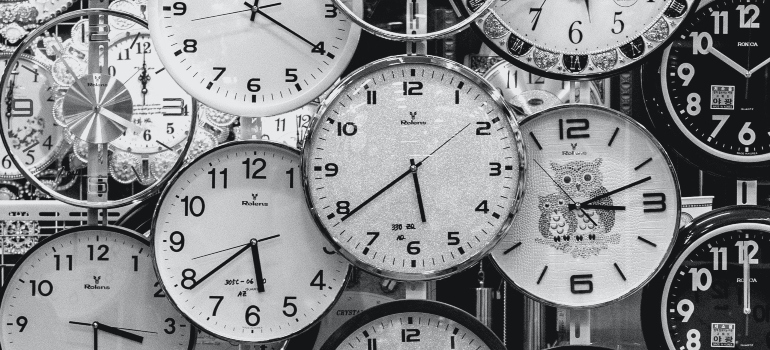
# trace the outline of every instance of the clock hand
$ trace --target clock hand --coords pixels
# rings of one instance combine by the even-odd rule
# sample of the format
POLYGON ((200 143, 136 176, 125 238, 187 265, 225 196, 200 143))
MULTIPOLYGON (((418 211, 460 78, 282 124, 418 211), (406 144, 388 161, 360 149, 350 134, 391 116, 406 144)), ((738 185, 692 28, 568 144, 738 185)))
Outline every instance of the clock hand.
POLYGON ((10 83, 9 81, 9 86, 8 93, 6 97, 6 106, 7 104, 6 116, 9 120, 12 116, 13 96, 15 85, 15 79, 11 79, 10 83))
MULTIPOLYGON (((95 331, 102 330, 108 333, 130 340, 141 343, 143 342, 143 337, 127 332, 123 328, 113 327, 97 322, 89 323, 69 321, 70 324, 80 325, 93 327, 95 331)), ((153 333, 157 334, 158 332, 140 331, 138 332, 153 333)), ((96 340, 96 334, 95 335, 95 342, 96 340)), ((139 331, 137 330, 131 330, 134 331, 139 331)))
POLYGON ((744 259, 743 270, 743 312, 746 318, 745 337, 749 335, 748 319, 751 312, 750 301, 750 260, 748 254, 748 246, 744 246, 744 249, 742 249, 742 254, 744 259))
MULTIPOLYGON (((251 244, 249 243, 246 244, 243 244, 232 247, 214 252, 192 258, 191 260, 193 260, 212 255, 227 251, 245 246, 251 244)), ((257 240, 257 242, 262 242, 273 239, 281 236, 277 234, 277 235, 270 236, 257 240)))
POLYGON ((94 350, 98 350, 98 332, 97 325, 95 324, 92 325, 93 329, 93 336, 94 350))
POLYGON ((770 63, 770 58, 767 59, 752 69, 748 72, 748 76, 749 78, 752 74, 761 69, 766 65, 770 63))
POLYGON ((454 138, 468 127, 471 124, 469 123, 459 131, 452 136, 427 156, 417 163, 412 166, 407 170, 401 174, 395 179, 353 209, 349 211, 349 213, 342 217, 340 221, 344 221, 357 212, 369 203, 408 175, 413 172, 412 168, 416 169, 420 167, 423 163, 454 138))
POLYGON ((99 114, 131 131, 135 133, 143 133, 146 129, 139 126, 129 121, 124 119, 113 112, 105 108, 101 107, 97 112, 93 112, 99 114))
MULTIPOLYGON (((307 43, 313 47, 313 48, 317 48, 318 44, 312 42, 302 36, 289 28, 283 24, 273 18, 262 11, 258 9, 257 12, 272 22, 290 33, 296 37, 307 43)), ((250 7, 252 6, 247 3, 246 1, 244 4, 250 7)))
MULTIPOLYGON (((258 4, 259 0, 254 0, 254 4, 252 7, 251 11, 252 11, 250 19, 253 23, 255 21, 258 10, 259 9, 258 4)), ((245 4, 247 3, 246 1, 245 4)))
POLYGON ((257 240, 253 239, 250 244, 252 257, 255 270, 255 274, 258 292, 261 293, 265 292, 264 285, 263 276, 261 268, 261 264, 257 240))
POLYGON ((713 46, 709 46, 707 51, 737 71, 744 76, 749 77, 750 73, 746 69, 715 48, 713 46))
POLYGON ((249 249, 253 244, 250 242, 242 247, 242 248, 223 262, 221 263, 193 284, 190 289, 193 289, 199 285, 219 270, 237 257, 242 253, 249 249))
MULTIPOLYGON (((551 180, 568 198, 572 203, 568 205, 571 206, 567 209, 573 210, 572 205, 576 207, 573 209, 578 209, 576 202, 555 180, 542 166, 540 163, 533 159, 533 160, 538 166, 551 180)), ((583 208, 579 207, 580 211, 596 226, 599 226, 583 208)))
MULTIPOLYGON (((245 10, 241 10, 227 13, 209 16, 199 18, 191 20, 192 21, 196 21, 213 18, 223 16, 239 13, 245 12, 252 11, 251 5, 249 5, 250 8, 245 10)), ((273 3, 275 4, 271 4, 258 7, 261 9, 268 8, 276 6, 281 5, 281 3, 273 3)))
MULTIPOLYGON (((583 209, 589 209, 610 210, 615 210, 613 211, 622 210, 626 210, 626 206, 622 206, 600 205, 592 205, 590 204, 586 205, 582 205, 581 203, 580 208, 583 209)), ((569 210, 572 210, 577 209, 577 205, 575 204, 568 204, 569 210)))
POLYGON ((591 22, 590 8, 589 4, 589 0, 584 0, 585 2, 586 7, 588 15, 589 22, 591 22))
POLYGON ((419 184, 417 172, 418 168, 415 165, 414 159, 410 159, 411 166, 410 169, 412 173, 416 192, 421 219, 422 223, 426 222, 426 218, 425 213, 421 192, 419 184))
POLYGON ((648 177, 642 179, 614 190, 595 197, 586 201, 582 203, 583 205, 594 202, 601 199, 608 197, 612 195, 633 187, 646 182, 652 179, 649 175, 648 177))
POLYGON ((146 53, 143 53, 143 62, 141 70, 142 72, 139 77, 139 81, 141 82, 142 86, 142 90, 141 90, 143 101, 143 105, 146 105, 146 96, 148 92, 147 85, 151 78, 147 72, 146 55, 146 53))

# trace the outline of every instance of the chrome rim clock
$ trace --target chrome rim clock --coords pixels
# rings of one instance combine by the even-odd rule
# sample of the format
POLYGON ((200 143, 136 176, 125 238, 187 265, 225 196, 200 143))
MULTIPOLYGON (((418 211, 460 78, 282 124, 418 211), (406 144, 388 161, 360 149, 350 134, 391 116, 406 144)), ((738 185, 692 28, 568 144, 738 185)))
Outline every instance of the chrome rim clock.
MULTIPOLYGON (((342 73, 352 58, 360 36, 360 28, 353 25, 331 2, 315 1, 285 0, 278 2, 234 2, 230 5, 215 1, 179 2, 172 0, 153 0, 148 3, 151 36, 160 57, 170 74, 186 91, 206 105, 221 111, 245 117, 261 117, 279 114, 301 107, 323 93, 342 73)), ((362 0, 344 0, 346 4, 360 14, 363 7, 362 0)))
POLYGON ((501 61, 493 66, 484 74, 484 78, 501 92, 505 100, 512 108, 518 120, 548 108, 568 102, 570 97, 570 82, 545 78, 519 68, 506 61, 501 61))
POLYGON ((520 210, 509 232, 492 252, 493 260, 506 278, 515 286, 530 296, 547 304, 573 308, 597 307, 626 297, 645 285, 661 267, 675 240, 680 218, 680 196, 677 178, 670 160, 657 141, 639 124, 620 113, 607 108, 590 105, 561 105, 524 119, 520 125, 530 166, 526 181, 529 185, 520 210))
POLYGON ((303 147, 303 177, 308 204, 319 226, 339 251, 360 268, 381 276, 403 280, 419 280, 441 278, 464 269, 481 259, 502 236, 511 222, 523 191, 524 154, 517 124, 497 91, 468 68, 448 60, 430 56, 394 56, 374 62, 346 77, 323 102, 315 116, 303 147))
MULTIPOLYGON (((580 79, 593 79, 610 75, 630 68, 644 59, 668 41, 693 8, 697 7, 698 0, 666 0, 656 1, 622 0, 591 2, 587 0, 565 3, 554 1, 529 0, 525 1, 502 0, 495 3, 474 22, 474 26, 488 45, 502 57, 508 61, 543 76, 573 80, 580 79)), ((479 0, 453 0, 461 3, 456 6, 461 12, 476 11, 479 0)))
POLYGON ((698 11, 690 22, 683 26, 683 31, 664 52, 662 61, 652 62, 644 66, 643 89, 655 128, 668 143, 687 160, 706 170, 722 175, 733 175, 741 177, 767 178, 770 165, 770 124, 765 120, 770 110, 770 102, 766 97, 770 92, 770 38, 766 35, 770 24, 770 1, 714 1, 698 11))
POLYGON ((679 252, 666 263, 666 272, 656 277, 643 292, 642 315, 644 333, 647 343, 671 350, 709 348, 770 348, 770 332, 767 326, 770 303, 770 275, 765 267, 770 261, 766 253, 770 248, 770 210, 760 207, 734 206, 716 210, 698 218, 680 233, 684 238, 677 246, 679 252))
POLYGON ((267 141, 242 141, 229 143, 207 151, 177 174, 162 195, 154 216, 153 227, 154 255, 157 271, 164 289, 175 306, 201 329, 220 338, 238 342, 271 342, 287 339, 308 329, 328 311, 344 289, 350 265, 324 239, 313 222, 304 200, 301 187, 299 150, 267 141))
POLYGON ((4 289, 0 306, 2 317, 0 343, 5 350, 20 350, 54 348, 81 350, 101 349, 192 350, 195 342, 195 332, 185 318, 174 309, 161 290, 151 262, 151 250, 145 238, 127 229, 111 226, 84 226, 63 231, 35 246, 16 264, 4 289))
POLYGON ((348 349, 352 350, 401 349, 438 349, 477 350, 506 350, 505 346, 493 332, 468 313, 449 305, 432 301, 416 300, 401 300, 382 304, 362 312, 348 321, 333 334, 320 349, 323 350, 337 350, 348 349))

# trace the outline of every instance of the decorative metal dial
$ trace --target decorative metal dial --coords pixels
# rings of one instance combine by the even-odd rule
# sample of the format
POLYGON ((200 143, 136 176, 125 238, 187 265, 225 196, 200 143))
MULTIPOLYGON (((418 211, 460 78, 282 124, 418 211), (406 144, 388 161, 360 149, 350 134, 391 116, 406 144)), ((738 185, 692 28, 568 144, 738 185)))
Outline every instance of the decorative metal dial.
POLYGON ((679 188, 671 161, 654 138, 641 126, 629 118, 610 109, 589 105, 562 105, 532 116, 522 121, 522 131, 531 168, 527 175, 527 194, 509 232, 493 251, 494 260, 506 277, 517 287, 534 298, 549 304, 570 307, 593 307, 621 299, 642 287, 658 270, 669 253, 679 227, 679 188))
POLYGON ((346 349, 357 350, 390 349, 398 348, 404 350, 433 349, 482 350, 504 350, 505 346, 492 331, 466 312, 449 305, 431 301, 415 300, 400 300, 379 305, 360 313, 347 322, 333 334, 321 348, 321 350, 339 350, 346 349))
POLYGON ((269 342, 286 339, 307 329, 327 312, 342 292, 350 265, 323 238, 311 218, 302 195, 299 152, 293 148, 265 141, 245 141, 226 144, 205 153, 177 174, 162 196, 153 223, 156 268, 164 289, 178 309, 203 330, 220 338, 241 342, 269 342), (226 231, 228 235, 215 235, 226 231))
MULTIPOLYGON (((205 104, 215 109, 240 116, 255 117, 272 116, 301 107, 325 91, 343 72, 353 55, 360 35, 360 28, 355 26, 330 2, 316 1, 285 0, 278 2, 235 2, 227 3, 207 1, 195 2, 180 2, 173 0, 158 0, 149 3, 150 29, 161 59, 171 75, 185 90, 205 104)), ((361 13, 363 5, 361 0, 345 0, 346 4, 361 13)))
MULTIPOLYGON (((29 56, 21 56, 14 65, 9 78, 3 87, 5 91, 0 108, 0 113, 8 125, 4 131, 10 147, 20 160, 34 173, 41 171, 50 165, 62 151, 66 144, 63 137, 63 129, 55 123, 53 116, 53 109, 55 89, 55 84, 47 65, 29 56)), ((7 179, 15 179, 23 177, 22 173, 14 166, 4 147, 0 151, 0 178, 7 179)), ((9 56, 0 56, 4 68, 7 63, 9 56)))
POLYGON ((683 32, 664 53, 662 62, 651 63, 645 67, 646 77, 650 77, 644 91, 662 91, 662 102, 658 96, 650 105, 658 104, 658 110, 652 113, 657 127, 671 129, 671 143, 689 159, 706 168, 720 173, 731 172, 730 168, 744 170, 749 166, 767 166, 770 162, 770 123, 765 118, 770 112, 770 102, 766 97, 770 92, 770 38, 766 35, 770 27, 770 2, 749 0, 733 1, 715 1, 697 12, 692 20, 683 27, 683 32))
POLYGON ((501 61, 496 64, 485 73, 484 78, 501 92, 507 103, 511 106, 518 120, 548 108, 568 102, 570 97, 570 87, 569 82, 545 78, 519 68, 506 61, 501 61))
POLYGON ((37 18, 37 23, 43 23, 60 14, 64 11, 71 7, 74 2, 73 0, 28 0, 30 4, 31 4, 36 8, 38 13, 37 18))
MULTIPOLYGON (((474 23, 490 47, 508 61, 545 76, 569 79, 594 78, 611 74, 626 69, 645 58, 668 40, 690 11, 697 6, 698 0, 663 0, 649 1, 631 0, 552 2, 537 0, 516 1, 512 0, 502 0, 497 2, 474 23)), ((462 9, 476 9, 480 0, 454 0, 462 3, 462 9)))
POLYGON ((418 280, 444 277, 476 262, 500 239, 511 222, 522 192, 525 165, 518 127, 497 91, 466 67, 444 59, 428 56, 397 56, 374 62, 347 77, 323 103, 314 119, 303 150, 303 173, 308 201, 317 222, 340 252, 359 267, 382 276, 407 280, 418 280))
POLYGON ((4 289, 0 309, 2 319, 0 341, 3 349, 12 350, 63 348, 76 350, 123 349, 166 350, 170 349, 191 350, 195 342, 195 333, 190 324, 169 303, 159 286, 152 264, 151 250, 143 236, 126 229, 108 226, 85 226, 63 231, 32 248, 15 267, 4 289))

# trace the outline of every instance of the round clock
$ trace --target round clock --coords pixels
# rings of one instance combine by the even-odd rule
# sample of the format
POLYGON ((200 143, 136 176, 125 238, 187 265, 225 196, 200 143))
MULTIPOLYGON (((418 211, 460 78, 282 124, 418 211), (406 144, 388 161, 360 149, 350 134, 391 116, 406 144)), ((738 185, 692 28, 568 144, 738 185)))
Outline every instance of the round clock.
MULTIPOLYGON (((565 3, 554 1, 529 0, 525 1, 499 0, 474 22, 474 27, 487 44, 504 59, 540 75, 557 79, 594 79, 627 70, 644 59, 668 41, 693 8, 697 6, 699 0, 667 0, 655 1, 619 0, 592 2, 588 0, 565 3)), ((477 11, 479 0, 453 0, 460 12, 477 11)))
POLYGON ((343 290, 350 265, 324 239, 313 222, 304 200, 302 190, 299 152, 294 148, 266 141, 244 141, 229 143, 207 151, 177 174, 162 195, 154 217, 153 226, 154 253, 156 268, 164 289, 176 307, 200 328, 219 338, 237 342, 272 342, 289 338, 308 329, 330 309, 343 290))
POLYGON ((770 320, 770 275, 765 267, 770 263, 770 258, 766 253, 770 248, 770 210, 761 207, 747 206, 734 206, 718 209, 698 218, 679 233, 683 238, 677 245, 678 254, 672 256, 666 264, 666 272, 657 276, 643 292, 642 317, 644 334, 648 346, 654 345, 661 349, 742 348, 767 349, 770 345, 770 332, 767 325, 770 320))
POLYGON ((332 335, 321 348, 321 350, 336 350, 349 349, 353 350, 400 349, 433 349, 482 350, 506 350, 505 346, 492 331, 466 312, 449 305, 432 301, 416 300, 402 300, 385 303, 364 311, 349 320, 332 335))
MULTIPOLYGON (((226 4, 212 1, 188 3, 171 0, 153 0, 148 3, 150 28, 159 56, 171 75, 186 91, 206 105, 221 111, 241 116, 256 117, 270 116, 287 112, 300 107, 322 94, 342 73, 352 58, 360 36, 360 28, 353 25, 331 2, 290 0, 279 2, 254 2, 226 4)), ((362 12, 362 0, 343 0, 358 13, 362 12)))
MULTIPOLYGON (((55 123, 53 116, 54 90, 55 84, 47 65, 39 60, 27 55, 21 55, 10 72, 10 76, 3 88, 6 92, 0 104, 0 113, 6 121, 5 136, 10 143, 14 153, 32 173, 38 173, 48 167, 64 150, 66 143, 63 137, 63 129, 55 123)), ((6 151, 3 147, 0 151, 0 179, 14 179, 23 178, 22 174, 14 165, 6 151)), ((10 55, 0 55, 4 69, 10 55)))
POLYGON ((521 123, 530 168, 525 182, 531 184, 509 232, 493 251, 492 256, 499 269, 512 284, 533 298, 548 304, 572 308, 596 307, 624 298, 645 285, 660 268, 674 243, 679 226, 680 210, 680 196, 678 183, 671 161, 659 144, 641 125, 620 113, 607 108, 590 105, 561 105, 524 119, 521 123))
POLYGON ((185 318, 174 309, 159 286, 151 260, 151 250, 145 238, 129 230, 111 226, 84 226, 63 231, 52 236, 34 247, 17 263, 4 287, 0 307, 2 322, 0 326, 0 345, 7 350, 20 350, 54 348, 81 350, 101 349, 192 350, 195 342, 195 332, 185 318))
POLYGON ((430 56, 395 56, 371 63, 344 79, 324 101, 315 116, 303 148, 303 173, 308 204, 318 224, 337 249, 360 268, 381 276, 402 280, 419 280, 441 278, 464 269, 480 260, 504 234, 511 222, 522 194, 525 164, 520 134, 511 113, 496 90, 468 68, 448 60, 430 56))
POLYGON ((490 68, 484 75, 484 79, 486 80, 501 92, 506 102, 511 106, 518 120, 548 108, 568 102, 570 98, 570 87, 569 82, 545 78, 519 68, 506 61, 501 61, 490 68))
POLYGON ((651 62, 644 66, 643 89, 654 125, 662 140, 667 140, 680 155, 700 168, 717 174, 751 178, 767 178, 770 164, 770 123, 764 120, 770 111, 770 102, 766 97, 770 92, 770 38, 766 35, 770 24, 770 1, 714 1, 698 11, 690 22, 683 26, 683 31, 664 52, 662 61, 651 62))

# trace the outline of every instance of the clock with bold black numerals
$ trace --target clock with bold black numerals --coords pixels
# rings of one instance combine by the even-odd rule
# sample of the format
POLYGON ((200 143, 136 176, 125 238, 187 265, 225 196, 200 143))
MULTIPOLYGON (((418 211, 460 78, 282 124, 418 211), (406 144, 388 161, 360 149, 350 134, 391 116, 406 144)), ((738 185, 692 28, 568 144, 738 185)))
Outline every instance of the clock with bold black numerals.
POLYGON ((770 110, 770 44, 770 2, 766 0, 719 0, 699 10, 692 20, 684 26, 682 32, 665 52, 661 61, 651 62, 644 67, 644 90, 653 121, 663 140, 667 140, 683 157, 700 167, 718 174, 745 177, 768 177, 767 168, 770 164, 770 122, 766 119, 770 110))
POLYGON ((678 254, 674 254, 666 264, 666 272, 657 276, 643 292, 642 316, 645 339, 650 347, 657 346, 671 350, 690 350, 714 348, 741 348, 770 349, 770 273, 766 267, 770 262, 770 210, 761 207, 745 206, 735 206, 716 210, 698 218, 680 233, 683 239, 677 244, 678 254))

